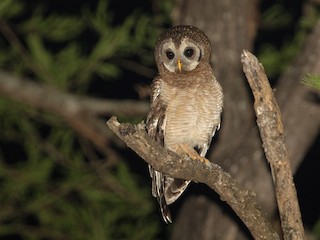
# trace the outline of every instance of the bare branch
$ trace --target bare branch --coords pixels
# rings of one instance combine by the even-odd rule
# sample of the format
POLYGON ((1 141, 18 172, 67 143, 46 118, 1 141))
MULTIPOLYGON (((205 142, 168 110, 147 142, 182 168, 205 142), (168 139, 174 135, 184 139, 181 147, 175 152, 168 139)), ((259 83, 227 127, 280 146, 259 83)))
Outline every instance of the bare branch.
POLYGON ((77 100, 79 100, 79 105, 84 109, 89 112, 92 112, 93 114, 106 115, 110 115, 117 114, 122 115, 127 117, 138 116, 146 116, 147 112, 149 109, 149 105, 147 102, 132 100, 105 100, 93 98, 84 97, 80 97, 82 98, 77 100))
POLYGON ((112 137, 109 131, 106 130, 103 122, 98 115, 108 115, 117 114, 129 116, 145 115, 148 109, 148 104, 143 102, 130 100, 124 101, 119 101, 103 100, 78 96, 68 93, 66 93, 52 87, 33 82, 29 80, 23 79, 4 72, 0 70, 0 94, 8 98, 31 106, 35 108, 55 114, 61 117, 74 129, 82 135, 90 140, 101 149, 105 149, 106 145, 112 137))
POLYGON ((246 75, 249 84, 252 90, 255 100, 254 107, 257 118, 257 123, 259 128, 265 154, 271 168, 281 220, 284 239, 305 239, 303 225, 296 192, 291 171, 289 158, 284 139, 284 131, 281 119, 281 114, 263 67, 258 61, 256 57, 247 51, 243 51, 241 58, 243 65, 243 69, 246 75))
POLYGON ((227 173, 222 170, 220 166, 210 162, 204 163, 200 161, 195 161, 186 157, 182 157, 162 147, 148 136, 143 123, 136 126, 129 124, 121 124, 117 121, 116 117, 112 117, 107 123, 108 127, 135 152, 148 163, 157 170, 176 178, 187 179, 206 184, 218 193, 223 200, 227 202, 246 225, 255 239, 279 239, 278 235, 273 229, 265 214, 261 209, 257 203, 253 192, 243 188, 227 173))
POLYGON ((89 113, 93 115, 98 114, 111 115, 116 114, 130 116, 145 115, 149 108, 147 103, 133 100, 123 100, 119 101, 115 100, 105 100, 79 96, 72 94, 62 92, 62 91, 49 86, 39 84, 29 80, 20 78, 11 74, 1 71, 0 72, 0 94, 4 95, 14 100, 25 103, 39 109, 46 110, 50 110, 59 115, 69 115, 76 112, 89 113))

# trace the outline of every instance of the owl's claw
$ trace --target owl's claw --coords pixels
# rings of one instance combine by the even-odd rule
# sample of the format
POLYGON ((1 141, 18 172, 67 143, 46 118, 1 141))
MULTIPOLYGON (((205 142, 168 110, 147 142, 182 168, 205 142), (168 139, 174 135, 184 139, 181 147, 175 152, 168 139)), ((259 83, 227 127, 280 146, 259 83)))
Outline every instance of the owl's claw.
POLYGON ((206 165, 210 163, 206 158, 199 155, 196 150, 185 144, 177 144, 175 148, 175 152, 179 153, 180 154, 187 154, 191 159, 200 161, 206 165))

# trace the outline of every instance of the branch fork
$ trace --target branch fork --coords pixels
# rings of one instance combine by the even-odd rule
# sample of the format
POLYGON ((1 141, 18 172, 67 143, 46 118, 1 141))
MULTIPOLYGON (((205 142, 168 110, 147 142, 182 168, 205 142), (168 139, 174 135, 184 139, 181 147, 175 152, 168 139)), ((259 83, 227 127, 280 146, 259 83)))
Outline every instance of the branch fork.
MULTIPOLYGON (((227 173, 222 170, 217 164, 210 162, 203 162, 199 155, 199 161, 195 161, 187 156, 180 156, 164 148, 149 137, 145 129, 145 124, 141 123, 137 125, 126 124, 122 124, 118 122, 116 117, 111 117, 107 123, 108 127, 136 153, 155 169, 172 177, 191 180, 207 185, 220 195, 220 198, 226 201, 248 228, 252 235, 256 239, 280 239, 278 234, 273 228, 266 215, 256 201, 255 193, 242 187, 227 173)), ((266 157, 271 167, 279 209, 284 239, 305 239, 299 206, 291 172, 289 159, 284 140, 284 131, 281 119, 280 111, 275 99, 273 93, 262 65, 258 61, 254 55, 244 50, 241 56, 242 65, 255 99, 254 107, 266 157)))

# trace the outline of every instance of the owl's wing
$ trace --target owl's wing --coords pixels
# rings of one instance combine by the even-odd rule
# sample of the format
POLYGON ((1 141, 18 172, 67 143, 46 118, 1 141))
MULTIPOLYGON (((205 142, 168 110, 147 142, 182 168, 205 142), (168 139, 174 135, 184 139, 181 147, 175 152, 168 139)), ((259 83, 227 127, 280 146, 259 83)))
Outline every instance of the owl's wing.
MULTIPOLYGON (((184 191, 190 182, 185 180, 177 179, 169 177, 162 173, 155 170, 149 164, 149 172, 152 179, 152 194, 158 201, 163 218, 166 223, 172 222, 171 217, 170 211, 167 205, 173 203, 184 191)), ((161 100, 161 84, 162 80, 160 77, 156 77, 153 82, 152 86, 151 99, 151 109, 148 115, 146 124, 147 126, 148 135, 155 140, 164 147, 164 140, 166 121, 166 111, 167 107, 165 103, 161 100)))
MULTIPOLYGON (((165 118, 166 106, 163 101, 161 101, 160 91, 161 89, 161 81, 162 81, 160 77, 156 77, 153 81, 151 88, 151 109, 148 115, 146 124, 147 128, 148 135, 155 140, 164 147, 164 138, 165 118)), ((149 172, 152 179, 152 195, 157 198, 161 211, 163 219, 167 223, 172 222, 171 217, 170 211, 166 203, 164 194, 165 190, 165 178, 164 174, 155 170, 149 164, 149 172)))
POLYGON ((213 76, 213 80, 216 86, 215 85, 215 90, 213 94, 216 96, 216 111, 215 111, 213 116, 212 117, 213 123, 212 127, 211 132, 208 136, 208 141, 200 147, 199 152, 200 156, 205 157, 206 154, 210 146, 212 139, 217 131, 220 129, 221 120, 221 116, 223 107, 223 94, 222 89, 220 85, 217 81, 214 75, 213 76))
POLYGON ((166 110, 167 106, 165 104, 161 99, 161 93, 160 95, 161 88, 161 84, 162 80, 159 76, 154 79, 152 84, 151 87, 151 109, 147 117, 147 122, 146 122, 148 134, 151 138, 155 139, 158 143, 164 146, 164 136, 165 124, 166 110))
POLYGON ((199 155, 203 157, 205 157, 206 154, 211 144, 212 139, 214 136, 217 130, 218 131, 220 128, 220 121, 221 121, 219 117, 219 123, 215 125, 213 125, 211 134, 208 136, 208 140, 207 143, 203 144, 200 148, 199 151, 199 155))
POLYGON ((208 136, 208 140, 207 143, 203 144, 200 148, 199 151, 199 155, 203 157, 205 157, 206 154, 211 144, 212 139, 216 132, 216 131, 220 129, 220 121, 219 124, 214 126, 213 126, 212 130, 212 134, 208 136))

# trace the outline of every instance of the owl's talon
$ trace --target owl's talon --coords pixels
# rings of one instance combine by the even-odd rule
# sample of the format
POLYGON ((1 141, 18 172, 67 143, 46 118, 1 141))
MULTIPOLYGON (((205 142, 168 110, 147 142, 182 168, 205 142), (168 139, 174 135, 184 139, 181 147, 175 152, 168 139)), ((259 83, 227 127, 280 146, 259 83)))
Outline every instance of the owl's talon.
POLYGON ((210 163, 206 158, 199 155, 194 149, 187 145, 183 144, 178 144, 176 147, 176 152, 183 154, 185 154, 190 158, 194 160, 200 161, 206 165, 210 163))
POLYGON ((202 158, 198 159, 205 164, 207 165, 210 164, 209 160, 205 158, 200 156, 202 158))
POLYGON ((208 165, 210 163, 209 160, 197 154, 195 157, 194 155, 192 156, 188 155, 191 159, 200 161, 205 164, 208 165))

